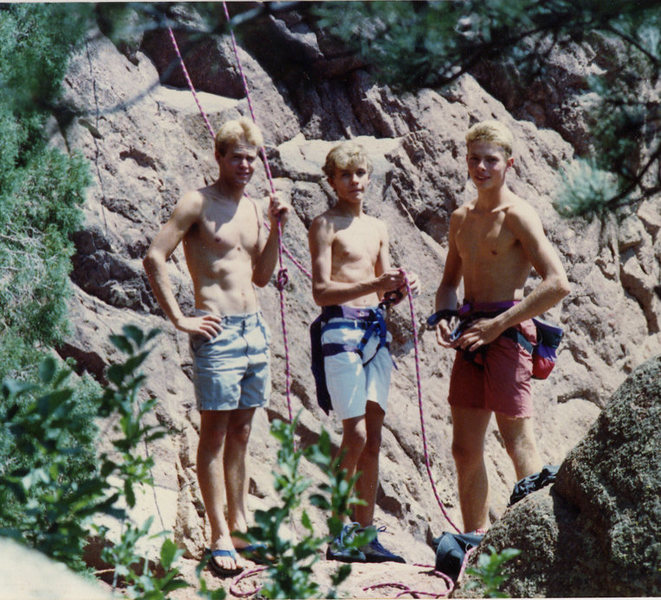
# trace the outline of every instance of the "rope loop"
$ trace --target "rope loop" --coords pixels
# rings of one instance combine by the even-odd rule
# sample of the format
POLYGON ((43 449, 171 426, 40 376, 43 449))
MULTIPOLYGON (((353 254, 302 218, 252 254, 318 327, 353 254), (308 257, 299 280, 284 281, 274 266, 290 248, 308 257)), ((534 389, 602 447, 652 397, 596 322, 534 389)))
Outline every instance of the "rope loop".
POLYGON ((286 267, 284 267, 279 270, 277 277, 276 286, 279 291, 283 291, 289 280, 288 272, 286 267))

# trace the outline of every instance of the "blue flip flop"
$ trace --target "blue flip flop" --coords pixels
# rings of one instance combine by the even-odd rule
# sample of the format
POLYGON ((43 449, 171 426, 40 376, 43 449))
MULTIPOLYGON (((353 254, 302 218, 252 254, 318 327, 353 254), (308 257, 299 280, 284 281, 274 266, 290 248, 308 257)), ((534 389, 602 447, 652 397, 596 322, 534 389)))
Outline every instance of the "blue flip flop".
POLYGON ((240 548, 236 548, 236 552, 255 563, 259 564, 270 565, 272 561, 269 561, 268 557, 262 555, 266 550, 266 545, 262 543, 255 543, 240 548), (264 552, 260 552, 261 549, 264 552))
POLYGON ((233 569, 227 569, 221 566, 215 561, 215 557, 231 557, 236 562, 238 558, 235 550, 216 549, 212 550, 207 548, 205 551, 209 557, 208 565, 213 572, 220 577, 231 577, 240 574, 245 569, 242 566, 238 566, 233 569))

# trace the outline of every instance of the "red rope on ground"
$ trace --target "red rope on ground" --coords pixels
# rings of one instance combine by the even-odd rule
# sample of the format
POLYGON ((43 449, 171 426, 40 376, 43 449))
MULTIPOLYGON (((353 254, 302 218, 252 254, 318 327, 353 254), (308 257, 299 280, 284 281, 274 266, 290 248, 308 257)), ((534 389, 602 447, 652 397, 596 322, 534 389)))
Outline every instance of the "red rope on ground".
POLYGON ((460 572, 457 578, 457 582, 461 579, 464 574, 468 561, 471 555, 476 551, 478 547, 477 546, 467 550, 464 556, 461 567, 460 572))
POLYGON ((454 585, 454 581, 449 576, 442 572, 436 569, 435 565, 427 565, 415 563, 414 566, 425 568, 430 570, 434 576, 439 577, 444 580, 448 588, 448 593, 453 589, 454 585))
POLYGON ((236 587, 242 580, 260 573, 267 569, 266 566, 248 570, 243 572, 234 578, 230 584, 230 594, 236 597, 243 598, 249 597, 259 592, 262 586, 257 586, 251 590, 243 591, 236 587))
POLYGON ((408 278, 405 273, 405 282, 409 304, 413 334, 414 347, 417 390, 421 427, 425 465, 434 494, 441 511, 449 524, 460 534, 461 531, 453 522, 450 518, 440 497, 436 488, 431 470, 427 445, 422 396, 420 366, 418 336, 416 319, 411 290, 408 278))

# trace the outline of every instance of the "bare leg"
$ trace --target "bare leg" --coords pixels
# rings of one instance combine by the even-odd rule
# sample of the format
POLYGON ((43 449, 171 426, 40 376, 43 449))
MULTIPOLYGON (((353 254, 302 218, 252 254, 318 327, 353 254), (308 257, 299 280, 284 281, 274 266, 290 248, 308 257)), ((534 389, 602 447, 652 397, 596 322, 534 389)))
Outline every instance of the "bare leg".
POLYGON ((342 458, 338 468, 347 470, 346 478, 349 479, 354 476, 357 470, 357 466, 366 444, 367 438, 365 414, 361 416, 342 420, 343 430, 343 435, 341 444, 338 450, 338 455, 342 458))
POLYGON ((381 443, 381 431, 385 416, 385 412, 376 402, 368 401, 366 407, 365 423, 366 427, 366 443, 357 463, 356 470, 361 473, 356 485, 357 496, 366 502, 366 506, 355 506, 354 511, 354 520, 360 523, 363 528, 373 524, 373 520, 378 483, 379 461, 379 454, 381 443))
MULTIPOLYGON (((223 462, 223 449, 227 435, 227 430, 230 413, 225 411, 201 411, 201 423, 200 436, 197 454, 197 475, 203 500, 211 529, 211 536, 210 545, 211 549, 218 549, 233 550, 233 546, 228 525, 224 515, 224 508, 226 495, 223 462)), ((226 569, 233 569, 237 567, 236 561, 229 557, 215 557, 218 565, 226 569)))
POLYGON ((538 452, 533 430, 532 419, 528 418, 514 418, 496 414, 497 423, 508 453, 513 462, 518 480, 522 478, 541 471, 543 467, 543 462, 538 452))
MULTIPOLYGON (((246 502, 248 482, 246 467, 247 448, 255 409, 238 409, 231 412, 229 420, 224 453, 224 471, 227 495, 228 521, 230 532, 236 531, 245 532, 247 528, 247 515, 246 502)), ((236 548, 244 547, 247 543, 239 538, 232 538, 236 548)))
POLYGON ((484 459, 484 442, 486 430, 492 413, 486 410, 465 408, 452 406, 453 434, 452 450, 457 472, 459 497, 465 532, 486 528, 488 521, 488 481, 484 459))

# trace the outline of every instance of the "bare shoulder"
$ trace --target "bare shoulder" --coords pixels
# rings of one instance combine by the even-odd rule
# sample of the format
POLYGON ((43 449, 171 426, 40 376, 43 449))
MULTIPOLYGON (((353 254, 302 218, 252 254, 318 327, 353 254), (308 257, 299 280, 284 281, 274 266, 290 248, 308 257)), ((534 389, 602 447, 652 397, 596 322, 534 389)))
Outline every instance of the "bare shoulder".
POLYGON ((335 228, 335 217, 333 214, 332 209, 330 209, 316 216, 312 221, 310 225, 309 232, 309 236, 324 236, 322 237, 332 236, 335 228))
POLYGON ((525 200, 513 194, 509 200, 506 215, 506 221, 508 225, 515 233, 522 232, 531 233, 537 235, 544 235, 541 220, 535 209, 525 200))
POLYGON ((178 202, 176 209, 187 214, 193 214, 200 215, 202 211, 205 199, 204 189, 199 189, 197 190, 192 190, 185 193, 178 202))
POLYGON ((365 215, 366 219, 366 224, 376 232, 378 233, 380 239, 388 239, 388 230, 387 223, 383 220, 373 216, 369 215, 365 215))
POLYGON ((474 202, 470 202, 462 205, 457 208, 451 213, 450 218, 450 226, 456 226, 465 220, 468 214, 470 209, 474 206, 474 202))
POLYGON ((533 220, 540 221, 539 216, 536 211, 529 202, 513 194, 508 198, 507 216, 518 221, 531 219, 533 220))
POLYGON ((451 214, 451 218, 462 219, 466 217, 470 209, 474 207, 476 201, 472 201, 463 204, 454 210, 451 214))

